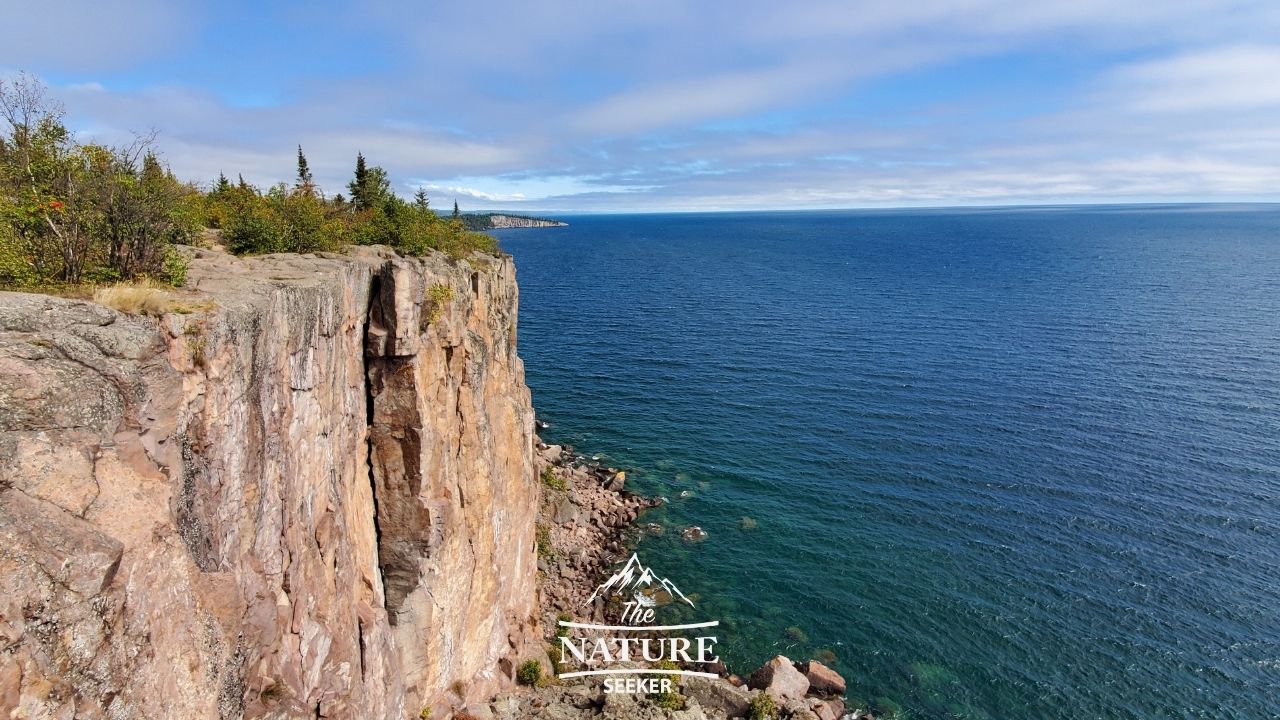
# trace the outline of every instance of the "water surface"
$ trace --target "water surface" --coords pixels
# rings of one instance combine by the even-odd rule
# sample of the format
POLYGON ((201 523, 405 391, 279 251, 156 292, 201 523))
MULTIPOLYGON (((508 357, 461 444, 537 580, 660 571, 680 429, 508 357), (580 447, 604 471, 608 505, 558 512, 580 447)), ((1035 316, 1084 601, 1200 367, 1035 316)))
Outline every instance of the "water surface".
POLYGON ((506 231, 498 234, 517 262, 521 291, 520 348, 548 442, 567 442, 632 472, 632 487, 671 499, 648 517, 669 529, 640 543, 641 558, 698 596, 698 614, 723 620, 722 656, 742 672, 781 652, 797 660, 827 650, 850 681, 850 696, 918 718, 1265 718, 1280 715, 1280 209, 1243 206, 573 217, 569 228, 506 231), (674 531, 694 523, 708 530, 708 540, 689 546, 674 531))

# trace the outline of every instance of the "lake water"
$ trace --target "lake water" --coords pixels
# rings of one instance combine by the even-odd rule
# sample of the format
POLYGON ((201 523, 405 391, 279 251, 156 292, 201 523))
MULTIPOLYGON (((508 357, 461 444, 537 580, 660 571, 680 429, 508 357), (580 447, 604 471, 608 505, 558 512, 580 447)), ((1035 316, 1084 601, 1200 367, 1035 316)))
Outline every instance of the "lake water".
POLYGON ((1280 209, 1272 205, 605 216, 570 217, 571 227, 497 233, 516 260, 521 288, 520 346, 547 442, 566 442, 630 471, 629 487, 671 500, 645 518, 667 528, 639 544, 641 559, 697 597, 699 619, 721 619, 721 655, 743 674, 776 653, 800 659, 830 652, 850 682, 850 696, 912 718, 1266 718, 1280 716, 1280 209), (690 524, 706 529, 706 541, 685 544, 677 532, 690 524))

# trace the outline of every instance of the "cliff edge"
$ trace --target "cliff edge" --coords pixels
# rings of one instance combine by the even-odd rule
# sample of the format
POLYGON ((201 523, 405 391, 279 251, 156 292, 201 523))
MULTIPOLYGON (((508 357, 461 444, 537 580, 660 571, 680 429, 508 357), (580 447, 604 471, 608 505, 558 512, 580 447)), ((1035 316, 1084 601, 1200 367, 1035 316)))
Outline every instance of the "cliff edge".
POLYGON ((358 248, 347 254, 238 257, 197 250, 176 310, 154 317, 126 315, 98 304, 37 295, 0 293, 0 584, 0 708, 6 716, 41 718, 243 717, 404 718, 485 698, 511 685, 520 659, 542 655, 534 534, 541 486, 534 474, 534 417, 516 346, 517 287, 511 258, 402 258, 385 248, 358 248))

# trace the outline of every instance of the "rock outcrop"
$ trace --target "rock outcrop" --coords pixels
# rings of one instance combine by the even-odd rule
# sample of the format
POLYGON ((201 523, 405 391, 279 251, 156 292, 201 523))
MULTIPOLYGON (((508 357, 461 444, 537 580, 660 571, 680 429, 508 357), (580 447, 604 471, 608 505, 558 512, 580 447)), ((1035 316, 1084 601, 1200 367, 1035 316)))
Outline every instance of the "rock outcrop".
POLYGON ((804 698, 810 687, 810 681, 785 656, 776 656, 751 674, 748 681, 748 687, 765 691, 777 701, 796 700, 804 698))
POLYGON ((532 228, 545 227, 561 227, 569 224, 562 221, 507 214, 494 213, 488 215, 490 229, 532 228))
POLYGON ((230 718, 251 717, 402 718, 482 701, 510 685, 518 660, 542 653, 536 581, 535 520, 540 493, 533 457, 533 413, 515 345, 517 290, 510 258, 405 259, 385 249, 363 248, 349 255, 235 257, 199 250, 176 311, 157 318, 129 316, 89 302, 0 292, 0 585, 0 715, 35 718, 230 718))

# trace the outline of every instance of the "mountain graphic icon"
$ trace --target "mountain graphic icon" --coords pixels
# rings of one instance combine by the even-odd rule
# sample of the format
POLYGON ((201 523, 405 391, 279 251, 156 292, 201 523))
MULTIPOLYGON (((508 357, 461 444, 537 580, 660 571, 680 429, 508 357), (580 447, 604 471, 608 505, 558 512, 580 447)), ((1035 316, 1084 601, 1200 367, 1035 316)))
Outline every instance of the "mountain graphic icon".
POLYGON ((656 597, 664 592, 669 594, 672 599, 678 598, 693 608, 694 603, 685 596, 674 583, 667 579, 656 575, 652 570, 641 563, 637 555, 633 553, 623 568, 614 574, 603 583, 597 587, 585 604, 590 604, 598 597, 608 597, 612 595, 632 596, 640 606, 651 606, 656 604, 656 597))

